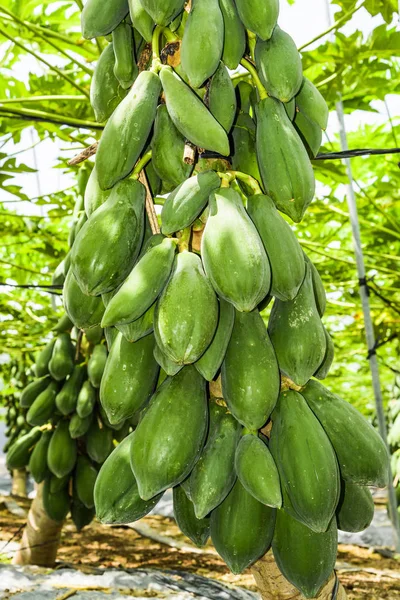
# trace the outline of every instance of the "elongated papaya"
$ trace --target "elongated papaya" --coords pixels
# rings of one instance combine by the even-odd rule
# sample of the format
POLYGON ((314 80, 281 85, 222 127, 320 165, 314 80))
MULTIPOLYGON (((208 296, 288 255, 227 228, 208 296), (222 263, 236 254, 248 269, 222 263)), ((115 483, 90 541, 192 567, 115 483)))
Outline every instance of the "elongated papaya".
POLYGON ((297 99, 293 98, 288 102, 284 103, 285 110, 289 119, 293 122, 294 119, 296 114, 296 100, 297 99))
POLYGON ((113 434, 111 429, 107 427, 97 419, 94 419, 91 424, 85 436, 86 448, 88 455, 95 462, 102 464, 113 450, 113 434))
POLYGON ((40 378, 50 373, 49 372, 48 365, 51 358, 53 352, 53 348, 56 340, 56 338, 54 338, 48 342, 43 350, 37 355, 35 365, 35 372, 36 376, 40 378))
POLYGON ((200 372, 207 381, 213 380, 219 369, 224 359, 231 336, 235 317, 235 310, 232 304, 219 298, 219 317, 216 332, 209 347, 195 364, 196 369, 200 372))
POLYGON ((256 227, 268 256, 272 275, 272 281, 270 293, 282 301, 294 300, 305 277, 305 264, 303 252, 295 235, 288 223, 284 220, 276 209, 272 200, 266 195, 256 195, 249 198, 247 202, 247 210, 256 227))
POLYGON ((246 490, 255 498, 260 502, 273 508, 281 508, 282 504, 282 498, 279 474, 274 460, 265 442, 255 435, 251 435, 247 434, 242 437, 237 447, 235 457, 235 470, 240 481, 246 490))
POLYGON ((164 182, 168 182, 172 185, 177 186, 189 177, 193 167, 185 163, 183 159, 185 144, 185 140, 174 124, 165 105, 159 105, 157 109, 153 136, 151 144, 152 152, 152 164, 156 173, 164 182))
POLYGON ((78 415, 81 419, 85 419, 87 417, 92 414, 96 401, 96 391, 92 384, 87 379, 82 385, 77 398, 76 411, 78 415))
POLYGON ((235 313, 235 321, 231 337, 222 367, 222 385, 223 395, 230 410, 237 420, 251 430, 257 430, 265 424, 277 401, 280 387, 280 379, 278 365, 273 347, 269 338, 266 327, 257 309, 250 313, 235 313))
POLYGON ((201 87, 205 80, 212 76, 217 69, 222 55, 224 39, 224 23, 218 0, 192 0, 191 9, 185 25, 181 47, 181 61, 183 69, 188 77, 192 87, 197 88, 201 87))
POLYGON ((107 359, 107 350, 105 344, 97 344, 94 348, 90 358, 88 362, 88 374, 89 380, 93 387, 98 388, 100 387, 101 381, 104 371, 107 359))
POLYGON ((28 410, 26 417, 27 422, 31 425, 39 426, 45 424, 53 414, 56 408, 55 400, 59 387, 57 382, 51 381, 45 390, 39 394, 28 410))
POLYGON ((84 418, 81 418, 76 412, 72 417, 69 424, 69 432, 72 439, 77 439, 75 438, 81 437, 86 434, 90 426, 92 421, 93 415, 91 414, 84 418))
POLYGON ((176 241, 169 238, 165 238, 146 252, 135 266, 121 287, 109 302, 102 320, 102 327, 118 324, 125 324, 134 321, 143 315, 156 300, 163 289, 170 275, 174 259, 176 247, 176 241))
POLYGON ((69 422, 66 420, 60 420, 50 440, 47 455, 47 461, 50 471, 58 478, 66 476, 73 471, 76 462, 77 454, 77 448, 75 440, 73 440, 69 434, 69 422))
POLYGON ((279 12, 279 0, 235 0, 239 16, 245 27, 254 33, 263 40, 267 40, 270 38, 277 23, 279 12))
POLYGON ((21 394, 19 403, 21 407, 25 408, 29 408, 33 403, 36 400, 37 396, 47 388, 50 382, 50 378, 47 374, 39 379, 32 382, 25 387, 21 394))
POLYGON ((210 519, 209 517, 198 519, 195 514, 193 503, 187 496, 185 492, 181 486, 176 486, 173 490, 173 506, 175 519, 180 529, 196 546, 201 547, 205 546, 210 534, 210 519))
POLYGON ((327 127, 329 114, 329 110, 326 102, 323 96, 311 81, 304 76, 302 86, 295 99, 298 110, 314 122, 319 125, 320 129, 325 130, 327 127))
MULTIPOLYGON (((146 312, 139 318, 131 323, 123 325, 117 325, 116 330, 121 332, 127 341, 132 342, 136 342, 153 332, 154 328, 154 318, 156 305, 155 301, 146 312)), ((111 328, 107 328, 107 330, 111 328)))
POLYGON ((137 30, 146 42, 150 43, 152 40, 152 34, 154 27, 154 22, 151 16, 147 13, 142 4, 140 0, 128 0, 130 17, 132 22, 133 27, 137 30))
POLYGON ((82 292, 71 268, 64 283, 63 296, 64 308, 76 327, 88 329, 100 324, 104 311, 104 307, 101 298, 86 295, 82 292))
POLYGON ((211 535, 212 541, 217 551, 227 564, 233 573, 238 574, 251 565, 265 553, 271 545, 275 524, 275 515, 276 511, 256 500, 242 485, 238 479, 233 488, 225 500, 211 513, 211 535))
POLYGON ((224 156, 228 156, 230 151, 228 138, 224 129, 213 116, 196 94, 192 90, 169 66, 163 66, 160 72, 160 77, 166 101, 168 112, 175 125, 182 135, 198 147, 208 150, 216 152, 224 156))
POLYGON ((69 331, 73 328, 73 324, 71 320, 69 318, 67 314, 64 314, 59 320, 56 325, 52 328, 52 331, 56 333, 63 333, 69 331))
POLYGON ((95 164, 91 173, 85 190, 84 201, 85 212, 88 218, 92 215, 91 214, 109 198, 111 190, 102 190, 99 185, 98 181, 97 172, 95 164))
POLYGON ((84 38, 89 39, 106 35, 112 32, 127 14, 129 9, 127 0, 114 0, 105 4, 100 0, 87 0, 82 11, 81 20, 82 34, 84 38))
POLYGON ((66 486, 60 489, 56 492, 51 492, 51 483, 57 478, 53 475, 49 475, 44 481, 43 492, 43 506, 48 517, 54 521, 61 522, 66 518, 70 509, 70 497, 66 486))
POLYGON ((308 118, 308 116, 301 112, 297 111, 294 121, 293 121, 296 129, 300 136, 308 152, 311 159, 316 157, 321 146, 322 140, 322 131, 318 124, 308 118))
POLYGON ((321 364, 317 370, 314 375, 317 379, 325 379, 329 372, 331 366, 334 359, 334 345, 331 337, 324 326, 324 330, 326 341, 326 350, 324 358, 321 364))
POLYGON ((301 58, 294 41, 290 35, 285 32, 278 26, 276 26, 270 39, 266 41, 258 40, 256 45, 255 54, 255 59, 258 72, 262 81, 269 95, 285 103, 290 101, 299 91, 303 82, 302 67, 301 58))
POLYGON ((223 18, 224 28, 224 39, 222 59, 226 66, 231 70, 235 70, 240 62, 245 52, 246 44, 246 37, 244 27, 239 17, 234 0, 220 0, 220 7, 223 18))
POLYGON ((102 339, 103 335, 103 329, 99 326, 95 326, 85 331, 85 336, 88 342, 92 344, 99 344, 102 339))
POLYGON ((95 114, 96 121, 100 123, 104 122, 109 118, 123 98, 126 96, 127 92, 120 84, 114 74, 115 58, 113 44, 109 44, 103 51, 97 62, 91 81, 90 88, 90 103, 95 114))
POLYGON ((55 403, 57 408, 63 415, 67 415, 71 413, 75 410, 80 390, 86 374, 86 368, 82 365, 75 365, 73 371, 55 398, 55 403))
POLYGON ((265 191, 274 201, 278 209, 285 213, 295 222, 300 222, 314 195, 315 187, 315 180, 312 166, 306 150, 299 136, 287 115, 283 104, 273 98, 267 98, 260 101, 256 108, 257 118, 257 129, 256 142, 258 162, 265 191))
POLYGON ((116 108, 106 125, 100 140, 96 155, 96 163, 99 185, 104 190, 111 188, 120 180, 126 177, 131 172, 145 145, 156 115, 156 110, 161 88, 160 80, 154 72, 148 71, 142 71, 138 76, 128 94, 116 108))
POLYGON ((134 343, 128 342, 120 332, 112 346, 108 356, 100 388, 100 401, 111 424, 116 424, 130 417, 144 406, 155 389, 159 371, 159 367, 153 355, 155 344, 154 335, 149 335, 134 343))
POLYGON ((73 493, 73 497, 70 506, 71 518, 78 532, 80 532, 85 526, 89 525, 95 516, 95 511, 94 507, 89 509, 79 500, 76 493, 73 493))
MULTIPOLYGON (((235 170, 243 172, 251 176, 261 184, 261 177, 258 165, 256 149, 256 139, 255 126, 254 122, 248 114, 240 113, 237 118, 232 132, 233 142, 233 146, 232 165, 235 170)), ((252 195, 253 191, 242 182, 240 184, 248 195, 252 195)))
POLYGON ((211 195, 209 204, 210 212, 202 238, 201 251, 203 263, 206 273, 218 295, 233 304, 238 311, 251 312, 269 292, 271 280, 271 273, 268 259, 261 240, 256 229, 243 206, 240 194, 231 188, 222 188, 211 195))
POLYGON ((140 519, 150 512, 160 500, 161 494, 147 501, 142 500, 139 495, 137 483, 130 466, 130 450, 133 433, 120 442, 103 464, 98 474, 94 489, 94 498, 97 516, 102 523, 118 524, 130 523, 140 519), (114 477, 117 472, 119 477, 114 477))
POLYGON ((210 417, 209 431, 206 444, 190 476, 189 486, 190 492, 190 498, 194 505, 194 511, 197 519, 202 519, 206 516, 224 500, 232 488, 236 478, 234 463, 235 453, 241 431, 240 424, 227 411, 225 407, 221 407, 214 403, 210 403, 209 409, 210 417))
POLYGON ((39 484, 43 481, 49 472, 47 462, 48 447, 52 436, 52 431, 44 431, 41 437, 35 446, 30 456, 29 463, 29 470, 35 482, 39 484))
POLYGON ((200 258, 192 252, 184 251, 176 256, 170 279, 169 280, 157 302, 156 308, 154 328, 157 343, 160 348, 170 359, 179 364, 190 364, 199 359, 209 345, 215 333, 218 319, 218 302, 210 283, 204 273, 200 258), (176 314, 179 306, 179 316, 176 314))
POLYGON ((362 487, 342 480, 341 485, 341 494, 336 513, 338 529, 347 532, 360 532, 364 530, 371 524, 374 514, 374 501, 371 493, 368 487, 362 487))
POLYGON ((156 24, 161 26, 165 26, 175 19, 176 16, 183 10, 184 6, 185 0, 140 0, 144 8, 156 24))
POLYGON ((335 565, 337 550, 337 542, 338 538, 336 520, 333 518, 327 531, 322 533, 316 533, 292 517, 283 510, 278 510, 272 546, 273 554, 280 570, 286 579, 301 591, 306 598, 315 598, 323 585, 331 575, 335 565))
POLYGON ((50 374, 56 381, 60 381, 72 373, 74 366, 74 346, 68 333, 63 333, 58 335, 54 345, 52 355, 49 364, 49 370, 50 374))
POLYGON ((297 385, 302 386, 306 384, 322 363, 326 350, 326 341, 324 329, 316 307, 313 290, 310 266, 306 264, 306 274, 297 296, 292 300, 284 302, 276 299, 272 308, 269 320, 268 331, 277 356, 280 370, 297 385))
POLYGON ((83 293, 96 296, 113 290, 121 284, 132 269, 140 250, 144 232, 144 213, 145 189, 143 185, 137 181, 128 179, 115 186, 108 200, 99 208, 95 212, 83 227, 76 238, 72 251, 71 263, 73 272, 83 293))
POLYGON ((145 501, 166 489, 177 485, 186 478, 197 461, 203 447, 207 429, 207 404, 204 380, 193 366, 184 367, 176 376, 166 379, 153 396, 148 407, 133 436, 131 447, 131 466, 138 484, 139 494, 145 501))
POLYGON ((183 365, 178 364, 173 361, 164 354, 157 344, 155 344, 153 353, 155 359, 160 366, 167 375, 170 376, 176 375, 183 367, 183 365))
POLYGON ((85 455, 80 455, 77 460, 77 462, 74 477, 74 485, 76 493, 80 501, 88 508, 93 508, 94 504, 94 487, 98 473, 97 469, 89 459, 85 455))
POLYGON ((327 301, 326 297, 326 293, 324 287, 321 277, 317 269, 314 264, 304 252, 306 262, 310 265, 315 301, 318 312, 321 317, 324 315, 327 301))
POLYGON ((235 90, 228 71, 223 62, 220 63, 212 78, 209 89, 209 109, 218 122, 223 126, 225 130, 229 133, 232 127, 236 115, 237 103, 235 90))
POLYGON ((113 30, 112 35, 113 44, 115 59, 114 74, 123 90, 131 87, 138 75, 138 69, 135 58, 133 38, 133 31, 132 26, 125 21, 123 21, 113 30))
POLYGON ((185 228, 192 224, 201 213, 205 207, 208 201, 209 195, 220 186, 220 177, 213 171, 205 171, 187 179, 168 195, 161 212, 162 232, 166 235, 170 234, 185 228))
POLYGON ((16 469, 21 469, 28 465, 32 451, 35 446, 41 437, 42 433, 39 427, 34 427, 27 433, 18 438, 11 446, 8 451, 6 457, 6 463, 7 467, 10 471, 16 469))
POLYGON ((388 474, 388 453, 385 445, 379 434, 355 408, 331 392, 317 381, 311 380, 301 392, 310 407, 320 422, 331 442, 337 456, 342 478, 346 481, 360 485, 375 485, 382 488, 387 484, 388 474))
POLYGON ((273 424, 270 443, 270 450, 278 469, 282 486, 290 501, 290 509, 284 506, 285 510, 315 532, 321 532, 326 531, 335 512, 339 500, 340 490, 340 482, 338 465, 334 450, 325 432, 301 395, 294 391, 288 391, 281 394, 276 408, 272 416, 273 424))

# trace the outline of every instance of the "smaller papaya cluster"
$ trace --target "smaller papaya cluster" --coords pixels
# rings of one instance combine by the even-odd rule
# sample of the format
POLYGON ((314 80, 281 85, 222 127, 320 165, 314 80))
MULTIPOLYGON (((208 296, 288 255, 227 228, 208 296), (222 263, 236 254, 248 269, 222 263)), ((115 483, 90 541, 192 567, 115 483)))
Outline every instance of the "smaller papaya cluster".
POLYGON ((12 394, 7 389, 3 390, 2 401, 5 411, 5 423, 6 427, 4 433, 7 440, 3 448, 3 452, 7 453, 10 447, 21 437, 28 433, 30 427, 26 420, 26 409, 20 405, 19 400, 20 393, 23 388, 26 381, 27 375, 25 371, 25 365, 13 360, 9 365, 7 372, 7 382, 9 387, 14 389, 12 394))
POLYGON ((37 356, 35 366, 36 379, 26 386, 20 396, 20 409, 26 416, 28 431, 20 435, 7 450, 7 465, 10 470, 27 467, 36 483, 43 483, 43 506, 49 517, 56 521, 63 521, 69 512, 78 530, 89 524, 95 515, 93 491, 99 468, 113 449, 113 439, 120 440, 129 432, 129 424, 117 430, 112 428, 98 402, 98 392, 106 360, 107 352, 101 328, 89 330, 79 342, 78 353, 74 339, 76 331, 71 334, 72 322, 64 315, 54 329, 54 336, 37 356))
POLYGON ((391 471, 394 478, 394 484, 397 501, 399 517, 400 517, 400 386, 398 385, 400 381, 397 376, 394 388, 393 398, 389 405, 389 411, 388 420, 391 425, 389 430, 388 441, 390 445, 391 455, 391 471))

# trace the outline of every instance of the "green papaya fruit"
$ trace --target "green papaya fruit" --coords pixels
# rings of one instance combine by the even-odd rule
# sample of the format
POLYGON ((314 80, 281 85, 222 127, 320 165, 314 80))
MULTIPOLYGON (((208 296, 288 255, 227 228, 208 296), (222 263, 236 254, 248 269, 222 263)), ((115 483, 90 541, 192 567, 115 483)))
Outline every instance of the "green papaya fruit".
POLYGON ((134 321, 143 315, 156 300, 166 284, 171 272, 176 250, 176 241, 169 238, 163 238, 159 244, 147 250, 135 266, 125 281, 108 304, 102 320, 102 327, 118 324, 125 324, 134 321))
POLYGON ((47 456, 48 469, 58 478, 66 476, 71 473, 75 466, 77 455, 77 448, 75 440, 72 439, 69 433, 69 421, 65 420, 61 420, 58 424, 50 440, 47 456))
POLYGON ((94 165, 87 184, 85 192, 84 200, 85 212, 88 218, 89 218, 94 211, 107 201, 112 190, 107 190, 103 191, 100 187, 98 182, 97 171, 96 166, 94 165))
POLYGON ((143 185, 137 181, 128 179, 115 186, 108 200, 96 210, 77 236, 72 252, 71 260, 73 273, 83 293, 96 296, 113 290, 124 281, 131 270, 139 253, 144 231, 144 215, 145 189, 143 185))
POLYGON ((52 435, 52 431, 44 431, 41 437, 35 446, 30 456, 29 463, 29 471, 35 482, 39 484, 43 481, 48 473, 47 458, 48 448, 52 435))
POLYGON ((234 574, 239 574, 266 553, 271 544, 275 525, 275 515, 276 511, 258 501, 243 487, 238 479, 233 488, 227 497, 211 514, 211 538, 216 550, 234 574))
POLYGON ((93 387, 98 388, 100 387, 101 381, 104 371, 107 359, 107 347, 103 344, 97 344, 94 348, 91 356, 88 362, 88 376, 89 380, 93 387))
POLYGON ((275 99, 269 97, 260 101, 256 108, 257 120, 257 126, 256 143, 258 162, 265 191, 274 201, 278 209, 286 214, 295 222, 300 222, 314 195, 315 187, 315 180, 312 166, 306 150, 299 136, 287 115, 283 104, 275 99))
MULTIPOLYGON (((95 67, 90 86, 90 102, 97 122, 101 123, 105 122, 109 118, 123 98, 126 96, 127 92, 120 84, 114 74, 115 58, 113 44, 109 44, 103 51, 99 58, 95 67)), ((87 202, 85 198, 85 210, 87 202)))
POLYGON ((209 107, 210 111, 223 128, 229 133, 232 127, 235 118, 237 106, 236 95, 234 87, 228 71, 223 62, 220 63, 211 80, 209 90, 209 107))
POLYGON ((133 27, 137 30, 146 42, 151 43, 152 39, 152 35, 154 27, 154 23, 152 17, 147 13, 142 4, 140 0, 128 0, 130 17, 132 22, 133 27))
POLYGON ((71 269, 66 278, 64 285, 63 294, 64 308, 76 327, 87 329, 98 325, 101 321, 104 311, 104 307, 100 298, 96 297, 88 296, 82 292, 71 269))
POLYGON ((112 430, 108 428, 101 423, 101 427, 97 418, 95 418, 89 428, 85 437, 86 445, 86 449, 89 456, 94 462, 103 463, 111 452, 113 448, 113 435, 112 430))
POLYGON ((78 532, 80 532, 83 528, 91 523, 95 516, 95 509, 93 508, 88 509, 79 499, 75 493, 73 496, 72 501, 70 506, 71 518, 78 532))
POLYGON ((96 163, 99 185, 104 190, 111 188, 120 180, 128 176, 139 157, 145 145, 156 115, 156 110, 161 89, 161 84, 157 74, 150 71, 142 71, 138 76, 128 94, 121 102, 114 111, 107 123, 100 140, 96 155, 96 163))
POLYGON ((51 483, 56 477, 49 475, 44 481, 42 501, 44 509, 48 517, 54 521, 61 522, 66 518, 70 509, 70 498, 67 486, 54 493, 50 490, 51 483))
POLYGON ((124 426, 127 421, 123 420, 118 423, 112 424, 110 422, 104 409, 100 403, 99 407, 99 414, 102 422, 106 427, 111 429, 115 432, 117 431, 121 431, 124 427, 124 426))
POLYGON ((228 138, 224 129, 213 116, 200 99, 186 83, 168 66, 162 66, 160 73, 160 77, 166 101, 166 105, 170 116, 175 125, 182 135, 198 147, 208 150, 216 152, 224 156, 228 156, 230 151, 228 138))
POLYGON ((96 390, 88 380, 83 383, 77 398, 76 411, 78 415, 81 419, 85 419, 87 417, 92 414, 96 401, 97 395, 96 390))
POLYGON ((195 516, 199 519, 203 519, 224 500, 232 488, 236 478, 234 466, 235 453, 241 431, 241 426, 227 411, 227 409, 211 402, 209 407, 210 417, 210 423, 208 437, 204 448, 190 476, 190 497, 194 507, 195 516))
POLYGON ((71 320, 69 318, 67 314, 64 314, 59 320, 56 325, 52 328, 52 331, 56 333, 63 333, 69 331, 73 328, 73 324, 71 320))
POLYGON ((26 415, 26 419, 29 424, 33 426, 39 426, 45 424, 52 416, 56 408, 55 400, 59 387, 57 382, 51 381, 45 390, 39 394, 30 407, 26 415))
POLYGON ((318 312, 321 318, 324 314, 326 309, 326 304, 327 302, 325 289, 322 280, 318 271, 314 264, 308 257, 306 254, 304 254, 306 262, 310 265, 315 301, 318 312))
POLYGON ((374 501, 371 493, 368 487, 362 487, 349 482, 341 481, 341 493, 339 502, 336 513, 337 523, 338 529, 347 532, 360 532, 364 530, 371 524, 374 514, 374 501))
POLYGON ((205 381, 193 366, 187 366, 173 377, 167 378, 155 393, 134 434, 131 446, 131 466, 138 485, 140 497, 147 500, 166 489, 177 485, 186 478, 197 461, 203 447, 208 425, 205 381))
POLYGON ((134 51, 133 34, 132 26, 125 21, 123 21, 112 31, 112 37, 115 59, 114 70, 114 74, 120 85, 124 89, 128 89, 131 87, 138 75, 138 68, 136 62, 134 51))
POLYGON ((375 485, 382 488, 387 484, 388 476, 388 453, 385 445, 379 434, 355 408, 331 392, 317 381, 311 380, 302 391, 303 396, 323 427, 336 453, 342 477, 345 481, 360 485, 375 485))
POLYGON ((117 446, 103 464, 98 474, 94 489, 94 498, 97 516, 102 523, 118 524, 131 523, 140 519, 150 512, 156 505, 162 496, 160 494, 149 500, 145 501, 139 496, 138 487, 130 465, 130 449, 134 433, 132 433, 117 446), (114 477, 117 472, 119 477, 114 477))
POLYGON ((209 345, 215 333, 218 319, 218 302, 210 283, 204 273, 200 258, 192 252, 184 251, 176 256, 170 278, 157 302, 155 316, 154 328, 156 341, 163 353, 170 359, 179 364, 189 364, 197 361, 209 345))
POLYGON ((245 30, 237 12, 236 6, 234 0, 220 0, 220 9, 223 17, 224 31, 224 38, 222 59, 226 66, 231 70, 235 70, 238 66, 245 52, 246 46, 246 37, 245 30))
POLYGON ((289 102, 284 103, 285 110, 289 119, 293 122, 296 114, 296 98, 292 98, 289 102))
POLYGON ((320 129, 326 130, 328 122, 329 113, 329 109, 323 96, 311 81, 304 76, 301 89, 300 90, 296 97, 296 105, 299 111, 307 116, 312 121, 319 125, 320 129))
POLYGON ((27 433, 18 438, 10 447, 6 456, 6 465, 8 470, 21 469, 28 465, 32 451, 35 446, 41 437, 42 433, 39 427, 34 427, 27 433))
POLYGON ((105 36, 113 31, 128 13, 129 9, 127 0, 114 0, 105 4, 100 0, 87 0, 82 11, 81 18, 82 35, 86 39, 91 39, 96 37, 105 36))
POLYGON ((134 343, 128 342, 120 332, 112 346, 108 356, 100 388, 100 401, 111 424, 116 424, 130 417, 145 405, 155 389, 159 371, 159 367, 153 355, 155 343, 154 336, 149 335, 134 343))
POLYGON ((94 508, 94 487, 98 473, 98 470, 86 456, 80 455, 77 460, 74 478, 74 485, 77 497, 87 508, 94 508))
POLYGON ((65 277, 64 272, 64 260, 59 263, 54 272, 52 278, 52 284, 55 285, 63 285, 65 277))
POLYGON ((168 25, 184 8, 185 0, 140 0, 143 7, 157 25, 164 26, 168 25))
POLYGON ((335 512, 339 500, 340 490, 340 482, 338 465, 334 450, 325 432, 301 395, 294 391, 281 392, 277 406, 272 415, 273 424, 270 442, 270 450, 279 472, 282 486, 290 501, 290 509, 284 505, 285 510, 315 532, 321 532, 326 531, 335 512))
POLYGON ((36 377, 41 378, 49 374, 48 365, 52 355, 55 342, 57 338, 54 338, 48 342, 43 350, 37 355, 35 365, 35 371, 36 377))
POLYGON ((109 352, 110 350, 112 345, 118 334, 118 330, 114 327, 104 328, 105 339, 106 337, 107 348, 109 352))
POLYGON ((258 231, 269 259, 272 275, 272 281, 270 293, 274 296, 283 301, 293 300, 296 296, 305 277, 305 263, 302 249, 292 229, 275 208, 273 201, 266 195, 255 195, 247 199, 247 210, 258 231))
POLYGON ((91 414, 84 418, 81 418, 76 412, 72 417, 69 424, 69 432, 72 439, 77 439, 75 438, 81 437, 86 434, 90 426, 92 421, 93 415, 91 414))
POLYGON ((86 368, 82 365, 75 365, 73 371, 55 398, 55 403, 57 408, 64 416, 74 412, 77 404, 78 396, 86 374, 86 368))
POLYGON ((181 486, 177 486, 173 488, 173 505, 175 520, 181 530, 196 546, 201 547, 205 546, 210 534, 210 517, 199 519, 196 517, 193 504, 181 486))
POLYGON ((324 330, 326 341, 326 350, 324 358, 321 364, 317 370, 314 375, 317 379, 325 379, 327 376, 334 359, 334 347, 332 339, 324 326, 324 330))
POLYGON ((250 121, 252 124, 251 131, 255 131, 255 125, 252 118, 250 116, 250 112, 253 112, 252 99, 254 88, 249 82, 244 80, 240 80, 236 87, 237 95, 239 100, 238 104, 240 111, 238 117, 243 114, 250 119, 250 121))
POLYGON ((282 498, 279 474, 274 460, 265 442, 255 435, 251 435, 247 434, 242 437, 237 447, 235 457, 235 468, 238 478, 245 489, 255 498, 260 502, 273 508, 281 508, 282 504, 282 498))
POLYGON ((274 535, 272 545, 273 555, 280 570, 286 579, 302 592, 306 598, 315 598, 321 588, 331 575, 335 565, 337 550, 337 542, 338 538, 336 520, 332 519, 327 532, 316 533, 292 517, 283 510, 278 510, 277 515, 274 535))
POLYGON ((214 379, 224 359, 233 328, 235 316, 235 310, 232 304, 222 299, 219 299, 219 317, 216 332, 209 347, 195 364, 196 368, 208 382, 214 379))
POLYGON ((152 164, 156 173, 160 179, 174 186, 178 186, 190 176, 193 166, 185 163, 184 158, 185 139, 177 129, 168 113, 167 107, 163 104, 158 106, 155 120, 153 137, 151 142, 152 156, 152 164))
POLYGON ((75 351, 74 346, 71 341, 70 335, 67 333, 62 333, 57 336, 53 349, 52 355, 49 364, 49 370, 50 374, 56 381, 60 381, 72 373, 74 366, 74 357, 75 351))
POLYGON ((209 208, 210 212, 202 238, 201 253, 205 271, 218 295, 234 305, 237 310, 248 312, 254 309, 269 292, 271 280, 271 273, 268 259, 261 240, 256 229, 243 206, 240 194, 231 188, 221 188, 210 196, 209 208))
MULTIPOLYGON (((234 170, 243 172, 251 176, 261 184, 261 177, 258 165, 256 147, 255 125, 249 114, 239 114, 232 131, 233 145, 232 166, 234 170)), ((242 182, 239 182, 247 195, 252 195, 254 192, 242 182)))
POLYGON ((290 101, 299 91, 303 82, 302 65, 301 58, 294 41, 290 35, 285 32, 277 25, 272 34, 271 38, 266 41, 258 40, 255 49, 255 61, 260 78, 266 89, 269 95, 285 103, 290 101))
POLYGON ((173 361, 166 356, 161 350, 157 344, 155 344, 153 353, 155 359, 160 366, 163 370, 168 376, 172 376, 178 373, 183 367, 183 365, 178 364, 173 361))
POLYGON ((294 122, 295 127, 306 148, 311 159, 316 158, 322 143, 322 131, 318 124, 309 119, 307 115, 298 111, 297 110, 294 122))
POLYGON ((71 252, 69 251, 66 255, 63 262, 64 268, 64 278, 67 275, 70 268, 71 260, 71 252))
POLYGON ((196 88, 200 88, 205 81, 214 74, 218 67, 222 55, 224 39, 224 23, 218 0, 192 0, 190 12, 185 25, 181 47, 181 63, 184 71, 187 76, 192 87, 196 88))
POLYGON ((156 301, 140 318, 131 323, 123 325, 117 325, 116 330, 121 332, 127 341, 132 342, 130 343, 136 342, 153 332, 154 326, 154 317, 156 305, 156 301))
POLYGON ((50 480, 49 489, 52 494, 55 494, 60 491, 67 487, 69 488, 70 477, 70 473, 67 474, 61 477, 53 476, 52 477, 50 473, 50 480))
POLYGON ((311 268, 306 264, 306 272, 303 282, 297 295, 294 299, 286 302, 276 299, 272 308, 269 320, 268 329, 271 340, 274 347, 281 372, 297 385, 304 386, 320 366, 324 358, 326 350, 326 341, 324 329, 316 307, 312 284, 311 268))
POLYGON ((20 406, 24 408, 29 408, 33 403, 36 400, 37 396, 47 388, 50 382, 50 378, 47 374, 39 379, 32 382, 25 387, 21 394, 19 402, 20 406))
POLYGON ((277 401, 280 388, 280 379, 278 365, 273 347, 269 338, 267 330, 262 318, 257 310, 250 313, 235 313, 235 321, 232 334, 221 370, 223 395, 229 409, 238 421, 251 430, 257 430, 265 424, 277 401))
POLYGON ((245 27, 257 35, 262 40, 268 40, 271 36, 277 23, 279 12, 279 0, 235 0, 237 9, 241 20, 245 27))
POLYGON ((103 337, 103 329, 99 326, 95 326, 85 331, 85 336, 88 342, 95 345, 100 343, 103 337))

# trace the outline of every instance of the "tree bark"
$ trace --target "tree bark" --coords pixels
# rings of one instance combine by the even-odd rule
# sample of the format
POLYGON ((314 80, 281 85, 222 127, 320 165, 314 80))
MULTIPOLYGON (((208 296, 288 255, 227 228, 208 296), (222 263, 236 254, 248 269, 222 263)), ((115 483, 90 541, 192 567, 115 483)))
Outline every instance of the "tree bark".
POLYGON ((20 547, 13 559, 13 564, 20 565, 25 565, 29 564, 49 567, 54 566, 61 537, 63 522, 56 522, 49 518, 44 510, 42 498, 43 484, 37 485, 37 493, 31 505, 28 516, 27 523, 22 536, 20 547))
POLYGON ((12 484, 11 495, 21 497, 27 497, 27 473, 25 469, 18 469, 12 471, 12 484))
MULTIPOLYGON (((252 570, 253 575, 263 600, 304 600, 304 596, 291 584, 286 580, 279 570, 273 556, 272 550, 253 565, 252 570)), ((316 598, 318 600, 332 600, 332 594, 334 590, 336 579, 333 572, 331 577, 327 583, 321 590, 316 598)), ((347 596, 343 587, 339 582, 339 587, 334 600, 347 600, 347 596)))

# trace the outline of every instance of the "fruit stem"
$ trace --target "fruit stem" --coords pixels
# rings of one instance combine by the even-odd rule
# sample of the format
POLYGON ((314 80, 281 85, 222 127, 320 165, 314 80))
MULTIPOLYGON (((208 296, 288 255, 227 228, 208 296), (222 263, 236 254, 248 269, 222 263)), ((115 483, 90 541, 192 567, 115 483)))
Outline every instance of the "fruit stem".
POLYGON ((189 243, 191 235, 191 227, 188 227, 183 230, 182 231, 178 237, 178 246, 179 252, 188 251, 189 249, 189 243))
POLYGON ((238 171, 234 171, 230 170, 225 174, 219 174, 220 176, 225 175, 230 175, 230 181, 237 179, 247 184, 252 190, 255 196, 263 193, 257 180, 251 176, 245 173, 238 171))
POLYGON ((163 34, 167 42, 170 43, 179 41, 180 38, 173 32, 167 27, 165 27, 163 31, 163 34))
POLYGON ((136 164, 132 173, 132 178, 137 180, 139 177, 140 173, 147 164, 151 159, 152 155, 152 150, 148 150, 139 160, 136 164))
POLYGON ((255 53, 255 49, 257 38, 256 34, 255 34, 249 30, 246 30, 247 35, 248 39, 248 42, 250 53, 251 58, 254 60, 255 53))
POLYGON ((268 95, 259 77, 255 68, 248 59, 243 58, 241 61, 242 66, 244 66, 248 70, 251 75, 253 82, 257 89, 261 100, 268 97, 268 95))
POLYGON ((152 47, 153 55, 152 65, 150 70, 156 73, 160 70, 162 65, 160 58, 160 36, 163 31, 163 27, 157 25, 154 30, 152 38, 152 47))

